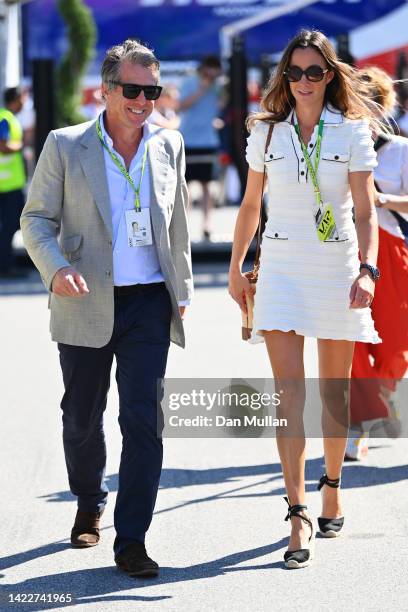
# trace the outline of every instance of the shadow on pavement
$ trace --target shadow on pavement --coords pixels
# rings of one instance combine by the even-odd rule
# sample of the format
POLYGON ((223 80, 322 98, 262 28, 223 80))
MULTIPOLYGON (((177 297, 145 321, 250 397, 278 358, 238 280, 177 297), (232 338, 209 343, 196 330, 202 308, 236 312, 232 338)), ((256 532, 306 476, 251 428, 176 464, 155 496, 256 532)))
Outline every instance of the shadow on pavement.
MULTIPOLYGON (((226 495, 231 496, 238 496, 242 495, 254 497, 285 494, 285 490, 281 488, 274 488, 265 493, 252 493, 238 494, 238 491, 255 487, 268 482, 273 482, 282 477, 281 467, 279 463, 247 466, 234 466, 201 470, 170 468, 163 468, 160 484, 160 489, 180 488, 191 486, 230 483, 246 477, 261 476, 266 476, 265 480, 245 485, 240 482, 238 487, 206 497, 187 501, 182 505, 189 505, 219 498, 226 495)), ((370 466, 362 464, 346 464, 343 466, 342 483, 342 489, 359 488, 391 483, 408 479, 408 464, 398 466, 386 467, 370 466)), ((316 481, 307 483, 306 488, 308 492, 315 491, 318 481, 324 470, 324 461, 322 457, 306 461, 306 481, 316 481)), ((74 501, 75 498, 70 491, 66 490, 45 495, 41 497, 49 502, 74 501)), ((106 483, 110 491, 117 491, 118 485, 118 474, 113 474, 106 477, 106 483)), ((156 511, 160 513, 170 511, 168 509, 156 511)))
MULTIPOLYGON (((146 580, 131 578, 118 570, 114 566, 81 570, 38 577, 13 584, 0 584, 1 610, 8 609, 2 606, 8 599, 9 594, 26 593, 72 593, 73 602, 64 604, 59 602, 47 604, 24 604, 24 609, 33 612, 47 609, 67 607, 80 604, 126 600, 131 601, 157 601, 171 598, 167 595, 159 595, 150 597, 133 595, 120 596, 104 595, 123 590, 139 589, 154 586, 218 577, 230 572, 238 572, 251 571, 262 569, 283 568, 283 562, 268 563, 260 565, 246 565, 242 567, 235 566, 270 554, 287 546, 288 538, 283 538, 277 542, 256 548, 231 554, 215 560, 186 567, 162 567, 158 578, 146 580)), ((42 555, 31 554, 31 558, 42 555)), ((55 543, 48 548, 55 547, 55 543)), ((42 549, 35 549, 32 553, 42 549)))

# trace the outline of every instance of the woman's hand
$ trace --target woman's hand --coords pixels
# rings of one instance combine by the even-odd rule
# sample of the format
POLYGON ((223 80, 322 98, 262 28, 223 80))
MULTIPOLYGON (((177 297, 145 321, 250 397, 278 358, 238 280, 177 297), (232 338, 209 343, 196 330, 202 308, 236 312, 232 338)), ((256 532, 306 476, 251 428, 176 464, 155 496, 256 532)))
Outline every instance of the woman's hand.
POLYGON ((370 306, 374 296, 375 284, 368 271, 362 271, 352 285, 350 292, 350 308, 364 308, 370 306))
POLYGON ((246 314, 247 310, 246 295, 255 295, 255 284, 251 284, 247 278, 240 271, 234 272, 230 271, 229 276, 229 293, 233 299, 237 302, 243 312, 246 314))

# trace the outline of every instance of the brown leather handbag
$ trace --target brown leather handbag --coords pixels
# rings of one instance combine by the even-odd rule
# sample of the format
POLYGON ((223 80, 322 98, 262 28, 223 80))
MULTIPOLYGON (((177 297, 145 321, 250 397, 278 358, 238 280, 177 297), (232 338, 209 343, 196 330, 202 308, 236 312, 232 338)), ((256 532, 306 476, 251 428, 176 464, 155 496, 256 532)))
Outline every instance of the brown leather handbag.
MULTIPOLYGON (((261 196, 259 222, 257 232, 255 257, 253 269, 245 273, 244 275, 252 286, 257 284, 260 262, 261 229, 262 210, 263 199, 266 177, 266 166, 264 165, 261 196)), ((250 294, 246 294, 247 313, 241 311, 242 317, 242 339, 246 341, 250 339, 253 327, 253 314, 254 304, 255 286, 254 291, 250 294)), ((267 136, 265 147, 264 158, 265 158, 270 142, 272 136, 274 124, 270 124, 267 136)))

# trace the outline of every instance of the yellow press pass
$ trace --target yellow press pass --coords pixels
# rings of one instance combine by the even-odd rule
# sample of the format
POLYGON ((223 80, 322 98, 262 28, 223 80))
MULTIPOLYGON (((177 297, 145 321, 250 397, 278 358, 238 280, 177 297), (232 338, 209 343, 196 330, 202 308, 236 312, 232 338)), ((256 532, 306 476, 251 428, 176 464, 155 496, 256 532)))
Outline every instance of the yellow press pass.
POLYGON ((334 234, 336 230, 336 225, 335 221, 333 208, 331 204, 327 204, 324 209, 319 211, 321 213, 318 218, 316 226, 317 230, 317 234, 320 241, 324 241, 331 238, 334 234))

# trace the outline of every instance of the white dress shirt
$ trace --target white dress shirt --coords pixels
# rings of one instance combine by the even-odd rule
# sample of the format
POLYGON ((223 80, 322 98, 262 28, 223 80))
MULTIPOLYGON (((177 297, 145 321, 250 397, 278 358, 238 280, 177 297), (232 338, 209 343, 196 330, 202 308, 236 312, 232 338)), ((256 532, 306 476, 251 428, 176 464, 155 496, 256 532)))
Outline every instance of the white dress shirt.
MULTIPOLYGON (((164 278, 160 266, 152 231, 153 244, 148 246, 128 247, 125 211, 134 209, 135 199, 135 193, 133 188, 112 159, 104 146, 104 154, 108 186, 111 205, 113 234, 113 277, 115 286, 125 286, 130 285, 163 282, 164 278)), ((151 134, 147 123, 143 127, 143 136, 136 153, 130 164, 128 172, 135 185, 139 185, 141 173, 143 155, 151 134)), ((150 167, 147 159, 143 178, 140 188, 140 202, 142 208, 150 208, 150 167)), ((124 159, 113 147, 113 141, 105 129, 102 112, 100 116, 100 124, 105 144, 118 157, 125 168, 126 166, 124 159)))

